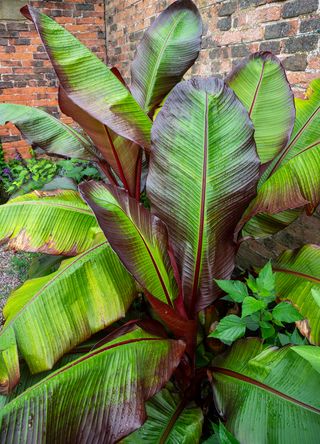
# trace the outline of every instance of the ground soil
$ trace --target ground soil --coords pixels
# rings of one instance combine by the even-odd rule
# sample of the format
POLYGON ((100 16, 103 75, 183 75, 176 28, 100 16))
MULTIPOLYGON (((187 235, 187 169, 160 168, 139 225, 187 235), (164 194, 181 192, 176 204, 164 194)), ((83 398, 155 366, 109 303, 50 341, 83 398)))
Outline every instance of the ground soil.
POLYGON ((6 251, 5 247, 0 247, 0 330, 3 323, 3 319, 2 310, 9 295, 12 290, 21 284, 17 271, 12 266, 11 258, 13 257, 15 253, 11 251, 6 251))

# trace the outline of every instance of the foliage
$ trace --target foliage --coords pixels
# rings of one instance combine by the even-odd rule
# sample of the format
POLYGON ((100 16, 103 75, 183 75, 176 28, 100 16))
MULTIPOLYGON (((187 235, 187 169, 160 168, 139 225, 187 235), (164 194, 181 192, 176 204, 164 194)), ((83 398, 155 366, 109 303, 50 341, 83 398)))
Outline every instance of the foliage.
MULTIPOLYGON (((18 153, 15 159, 0 163, 0 180, 7 194, 16 196, 27 193, 34 190, 44 189, 48 189, 48 185, 53 181, 59 186, 64 188, 62 178, 69 178, 74 182, 75 186, 84 180, 91 179, 99 180, 100 176, 98 169, 89 162, 77 159, 67 159, 55 161, 45 158, 39 158, 23 159, 18 153)), ((70 188, 70 182, 68 182, 68 188, 70 188)))
MULTIPOLYGON (((221 299, 235 302, 239 308, 241 316, 231 314, 223 317, 209 337, 217 338, 229 346, 236 340, 244 336, 247 329, 251 332, 257 332, 264 339, 268 339, 267 343, 275 343, 280 342, 280 346, 287 340, 283 337, 288 337, 287 343, 294 338, 287 329, 289 324, 303 319, 303 317, 293 305, 284 301, 276 304, 276 295, 275 276, 272 271, 271 263, 269 261, 260 272, 256 279, 250 274, 246 281, 246 284, 240 281, 226 280, 216 280, 219 287, 228 294, 221 299)), ((295 343, 299 344, 303 343, 302 338, 298 335, 295 343)))
POLYGON ((101 181, 85 181, 75 190, 40 190, 17 197, 0 207, 0 240, 8 240, 11 248, 55 255, 54 261, 40 261, 30 280, 12 293, 4 310, 6 321, 0 337, 0 441, 16 443, 61 442, 98 442, 195 443, 207 438, 209 442, 254 444, 264 442, 287 444, 316 441, 320 432, 320 407, 317 392, 320 381, 320 358, 319 345, 319 247, 308 245, 297 252, 288 251, 261 270, 257 276, 246 275, 240 280, 231 280, 240 239, 270 235, 291 223, 303 210, 310 214, 319 202, 319 82, 312 82, 305 101, 295 101, 280 60, 270 53, 259 52, 250 56, 224 80, 216 78, 181 80, 200 52, 202 25, 199 12, 191 0, 177 0, 162 13, 144 35, 132 64, 132 83, 129 89, 117 69, 108 67, 54 20, 27 5, 21 12, 34 23, 59 80, 59 102, 61 110, 79 124, 86 134, 79 133, 40 110, 9 104, 0 105, 1 124, 11 120, 35 148, 64 158, 56 166, 78 182, 102 170, 101 181), (78 161, 70 158, 91 162, 88 167, 78 161))

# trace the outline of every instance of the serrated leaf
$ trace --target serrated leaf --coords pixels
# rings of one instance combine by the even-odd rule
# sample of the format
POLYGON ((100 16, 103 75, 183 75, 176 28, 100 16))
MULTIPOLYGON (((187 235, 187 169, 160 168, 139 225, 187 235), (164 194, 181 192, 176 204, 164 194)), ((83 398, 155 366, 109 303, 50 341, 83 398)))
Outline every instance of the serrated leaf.
POLYGON ((228 315, 221 320, 218 325, 215 331, 210 334, 209 337, 216 338, 220 340, 229 346, 233 342, 239 338, 244 336, 246 328, 246 322, 238 316, 234 315, 228 315))
POLYGON ((262 337, 264 339, 266 339, 272 337, 275 333, 275 329, 273 326, 273 325, 266 321, 260 321, 259 323, 261 331, 262 337))
POLYGON ((216 279, 215 281, 220 288, 229 295, 232 300, 236 302, 242 302, 245 297, 249 295, 247 287, 243 282, 236 280, 218 280, 216 279))
POLYGON ((242 319, 246 322, 246 324, 247 328, 252 331, 255 331, 259 329, 259 322, 260 318, 259 314, 255 313, 255 314, 248 316, 242 319))
POLYGON ((303 317, 295 307, 289 303, 284 301, 284 302, 279 303, 272 311, 273 318, 281 322, 285 322, 289 323, 298 321, 303 319, 303 317))
POLYGON ((271 262, 269 261, 260 271, 258 277, 256 278, 257 290, 259 296, 264 297, 272 297, 274 293, 275 287, 275 275, 273 274, 271 262))
POLYGON ((248 296, 243 300, 242 309, 242 315, 241 317, 243 318, 250 315, 254 313, 262 310, 266 308, 266 304, 263 300, 259 300, 253 297, 249 296, 248 296))

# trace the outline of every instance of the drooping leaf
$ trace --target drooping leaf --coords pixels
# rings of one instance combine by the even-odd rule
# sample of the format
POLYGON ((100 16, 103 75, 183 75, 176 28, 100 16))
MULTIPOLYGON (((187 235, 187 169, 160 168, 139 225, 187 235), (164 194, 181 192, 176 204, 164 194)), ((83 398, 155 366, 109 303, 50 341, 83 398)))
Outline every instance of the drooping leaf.
POLYGON ((249 220, 258 213, 266 213, 275 214, 287 210, 307 206, 308 211, 312 212, 320 202, 320 87, 320 78, 310 83, 306 100, 296 99, 296 117, 295 124, 290 141, 287 146, 272 163, 260 179, 257 196, 250 204, 238 226, 238 230, 249 220))
POLYGON ((243 282, 235 280, 214 280, 217 284, 223 291, 227 293, 230 298, 236 302, 243 302, 244 298, 249 295, 247 287, 243 282))
MULTIPOLYGON (((4 308, 5 325, 0 334, 0 349, 2 354, 16 352, 11 346, 7 349, 6 340, 10 330, 10 336, 14 339, 16 347, 27 363, 32 373, 40 372, 51 368, 62 355, 89 337, 94 333, 104 328, 125 315, 137 292, 135 282, 123 266, 109 245, 105 241, 93 246, 79 256, 63 261, 58 270, 52 274, 26 281, 23 285, 12 293, 4 308)), ((15 385, 10 379, 10 373, 19 374, 18 369, 14 371, 7 367, 7 377, 4 371, 0 371, 2 378, 0 386, 3 392, 15 385)))
POLYGON ((98 229, 97 223, 91 210, 82 200, 77 192, 71 191, 58 191, 49 192, 36 191, 13 199, 0 207, 0 241, 4 242, 9 239, 9 247, 13 249, 34 252, 41 252, 49 254, 73 256, 89 248, 98 229))
POLYGON ((77 191, 77 186, 76 182, 72 179, 68 177, 57 176, 54 178, 49 182, 44 185, 41 189, 43 191, 53 191, 58 189, 61 190, 70 190, 77 191))
POLYGON ((131 89, 133 95, 141 106, 146 112, 150 112, 181 79, 184 74, 194 62, 197 57, 200 50, 202 30, 202 23, 200 15, 197 8, 191 0, 178 0, 165 9, 146 32, 139 46, 131 67, 132 84, 131 89))
POLYGON ((152 210, 167 226, 182 279, 184 298, 191 317, 197 311, 209 305, 218 294, 213 278, 224 279, 229 278, 234 266, 235 245, 232 241, 232 235, 237 221, 255 192, 259 162, 256 155, 252 125, 244 108, 231 90, 219 79, 193 79, 177 85, 168 97, 155 121, 152 132, 152 148, 149 175, 147 181, 147 191, 151 204, 152 210))
POLYGON ((53 153, 69 157, 74 157, 84 159, 91 159, 95 158, 94 152, 94 148, 90 142, 70 127, 64 124, 54 117, 38 108, 15 104, 3 104, 0 104, 0 125, 4 125, 8 122, 12 122, 20 131, 33 148, 40 148, 49 153, 53 153))
POLYGON ((100 152, 103 157, 113 169, 116 173, 126 189, 133 195, 135 194, 137 164, 140 148, 131 141, 115 134, 112 130, 98 120, 83 109, 74 103, 64 90, 60 85, 59 92, 59 106, 63 113, 73 118, 86 132, 90 137, 100 152))
POLYGON ((277 304, 275 308, 272 311, 272 315, 275 320, 282 322, 290 323, 298 321, 303 319, 303 317, 295 307, 293 307, 290 303, 284 302, 280 302, 282 303, 277 304))
POLYGON ((24 361, 20 360, 20 381, 9 394, 3 395, 0 394, 0 411, 7 404, 15 398, 23 393, 27 389, 34 385, 43 379, 51 373, 59 368, 80 357, 90 350, 90 348, 86 347, 85 352, 80 350, 73 350, 69 353, 66 354, 57 362, 52 370, 47 371, 39 373, 32 375, 27 365, 24 361))
POLYGON ((243 319, 235 315, 229 315, 221 319, 217 327, 208 337, 216 338, 219 339, 226 344, 229 345, 236 340, 244 336, 246 329, 246 323, 245 319, 243 319))
POLYGON ((135 200, 129 197, 127 193, 122 190, 111 185, 91 181, 81 184, 79 188, 82 196, 96 216, 100 226, 111 245, 129 271, 146 291, 159 300, 172 306, 174 301, 178 295, 178 288, 167 250, 168 244, 166 227, 157 217, 153 217, 150 212, 135 200))
POLYGON ((290 300, 306 320, 296 323, 300 331, 313 344, 320 345, 320 246, 310 244, 304 246, 298 250, 287 250, 274 262, 273 267, 276 279, 276 292, 278 297, 283 300, 290 300))
POLYGON ((195 444, 199 442, 201 437, 203 418, 202 410, 193 403, 189 403, 180 398, 178 394, 167 388, 164 388, 146 403, 146 408, 148 419, 142 427, 132 434, 121 440, 121 444, 134 444, 151 443, 158 444, 162 443, 171 444, 195 444))
POLYGON ((29 6, 24 6, 21 11, 26 18, 32 20, 40 36, 62 86, 73 102, 87 112, 93 117, 110 128, 117 133, 147 148, 150 144, 151 121, 137 103, 128 90, 111 70, 77 39, 52 19, 29 6))
POLYGON ((284 211, 277 214, 268 214, 264 213, 258 214, 248 221, 244 226, 241 233, 241 238, 248 238, 248 237, 257 239, 260 238, 268 237, 279 232, 288 226, 292 223, 301 215, 303 210, 301 208, 297 209, 284 211))
POLYGON ((277 444, 317 443, 320 431, 320 402, 318 394, 320 379, 320 348, 309 346, 295 346, 278 349, 274 347, 265 348, 258 339, 247 339, 236 342, 230 351, 216 358, 213 363, 212 378, 213 389, 215 394, 216 406, 219 412, 226 420, 226 427, 241 443, 252 444, 262 442, 277 444))
POLYGON ((259 311, 263 310, 267 305, 263 300, 259 300, 253 297, 249 296, 248 296, 244 298, 242 306, 242 315, 241 317, 243 318, 259 311))
POLYGON ((265 163, 271 160, 286 146, 291 134, 294 122, 295 113, 294 98, 284 70, 278 58, 271 53, 267 52, 258 52, 253 54, 247 59, 240 64, 236 66, 227 79, 227 83, 234 91, 246 108, 253 123, 255 128, 255 139, 259 156, 262 163, 265 163))
POLYGON ((156 337, 137 328, 137 329, 106 344, 59 369, 24 392, 1 409, 0 414, 0 441, 8 443, 27 442, 37 443, 44 435, 52 442, 102 443, 112 444, 141 426, 146 419, 144 403, 162 388, 179 363, 185 348, 183 342, 156 337))

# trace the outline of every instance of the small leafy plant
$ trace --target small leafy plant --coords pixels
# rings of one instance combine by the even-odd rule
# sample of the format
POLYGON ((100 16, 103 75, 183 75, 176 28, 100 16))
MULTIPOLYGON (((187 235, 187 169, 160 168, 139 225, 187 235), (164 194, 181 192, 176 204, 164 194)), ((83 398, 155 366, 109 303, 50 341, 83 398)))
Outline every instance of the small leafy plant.
POLYGON ((223 300, 232 301, 241 306, 240 310, 241 316, 230 314, 222 318, 215 329, 209 336, 210 337, 219 339, 226 344, 230 345, 236 340, 244 336, 246 331, 255 332, 259 330, 259 335, 264 339, 268 339, 268 343, 275 344, 277 338, 281 346, 284 343, 302 344, 306 343, 296 330, 293 336, 287 329, 286 331, 287 326, 283 324, 293 323, 304 318, 293 305, 285 301, 276 304, 276 297, 275 276, 272 271, 272 267, 269 261, 260 272, 256 279, 250 274, 245 283, 235 280, 216 280, 217 285, 228 295, 222 298, 223 300))
POLYGON ((239 243, 250 237, 262 237, 278 232, 304 212, 311 214, 320 202, 319 80, 312 81, 304 99, 295 99, 280 61, 269 52, 256 52, 233 70, 227 78, 182 78, 197 58, 201 46, 202 24, 199 12, 191 0, 178 0, 163 12, 144 35, 131 67, 131 86, 126 85, 117 69, 108 67, 54 20, 28 5, 21 9, 24 16, 34 23, 60 82, 59 101, 61 110, 78 122, 85 132, 84 136, 41 110, 13 104, 0 104, 0 123, 13 122, 35 148, 67 158, 90 160, 104 173, 101 181, 85 181, 75 190, 38 191, 17 197, 0 207, 0 238, 12 248, 65 257, 58 269, 43 271, 12 293, 4 309, 6 322, 0 336, 0 442, 13 443, 65 442, 70 443, 196 443, 206 439, 224 442, 291 444, 318 442, 320 430, 320 405, 318 393, 320 382, 320 246, 306 245, 297 251, 287 251, 245 283, 231 280, 239 243), (299 334, 293 327, 293 321, 307 343, 297 346, 299 334))
POLYGON ((15 159, 7 162, 3 161, 0 167, 0 180, 7 195, 12 195, 16 196, 27 193, 34 190, 55 188, 59 187, 68 189, 72 188, 76 189, 76 185, 84 180, 93 179, 100 180, 100 175, 98 169, 89 162, 77 159, 66 159, 55 161, 44 158, 38 158, 34 157, 30 159, 23 159, 18 153, 15 159), (70 182, 64 178, 71 179, 70 182))

